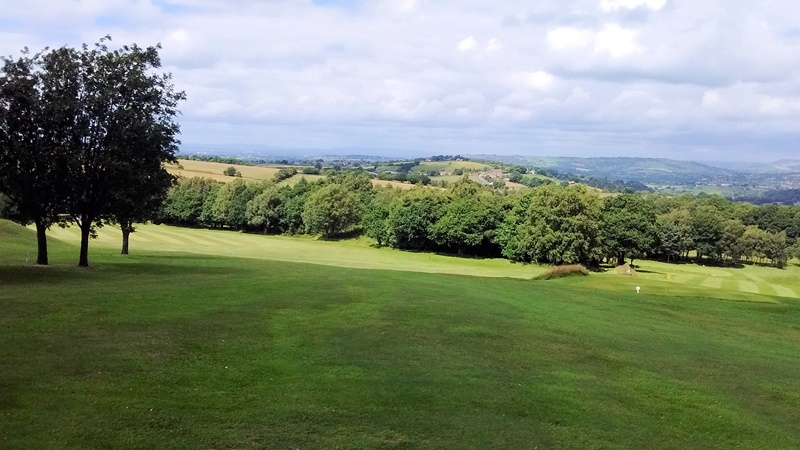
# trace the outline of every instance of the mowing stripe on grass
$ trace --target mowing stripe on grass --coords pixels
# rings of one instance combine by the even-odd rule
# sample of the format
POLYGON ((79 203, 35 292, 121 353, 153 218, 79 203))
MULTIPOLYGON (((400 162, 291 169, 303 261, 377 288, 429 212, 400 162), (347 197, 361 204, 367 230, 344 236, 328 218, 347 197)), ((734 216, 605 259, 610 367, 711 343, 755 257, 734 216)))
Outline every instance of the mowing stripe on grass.
POLYGON ((771 288, 776 292, 776 295, 783 297, 796 298, 800 298, 796 292, 796 291, 789 287, 775 284, 770 284, 771 288))
POLYGON ((718 289, 722 287, 723 281, 721 278, 713 277, 707 277, 700 285, 703 287, 711 288, 715 288, 718 289))
POLYGON ((758 294, 762 293, 758 285, 757 285, 751 281, 745 280, 729 280, 732 281, 737 281, 734 288, 744 292, 749 292, 758 294))

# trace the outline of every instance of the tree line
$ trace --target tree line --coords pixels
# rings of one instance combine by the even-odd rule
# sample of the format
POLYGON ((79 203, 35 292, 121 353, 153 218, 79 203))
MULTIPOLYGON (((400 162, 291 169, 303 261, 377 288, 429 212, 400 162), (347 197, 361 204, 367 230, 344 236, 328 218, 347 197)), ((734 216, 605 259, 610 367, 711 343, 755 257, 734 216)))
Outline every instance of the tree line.
POLYGON ((127 238, 135 223, 150 219, 175 179, 163 167, 163 162, 173 162, 178 143, 177 104, 185 98, 184 92, 175 92, 170 74, 156 73, 161 64, 158 46, 143 48, 134 44, 113 50, 107 47, 110 36, 91 47, 46 49, 32 55, 26 48, 20 57, 0 57, 0 191, 4 216, 25 225, 35 223, 38 245, 37 264, 48 264, 46 230, 53 225, 75 224, 81 231, 79 265, 88 266, 88 244, 97 227, 109 222, 118 223, 124 235, 123 253, 127 251, 127 238))
POLYGON ((467 256, 504 257, 514 261, 556 264, 580 263, 594 265, 604 262, 617 263, 647 257, 674 262, 695 259, 710 263, 735 264, 745 261, 782 267, 800 250, 800 208, 784 206, 756 206, 731 202, 717 196, 702 198, 641 193, 628 193, 601 198, 598 192, 580 184, 565 186, 550 184, 519 192, 495 190, 464 178, 445 189, 416 186, 412 190, 373 186, 368 173, 339 172, 312 183, 302 179, 293 186, 280 186, 272 182, 250 182, 238 179, 225 184, 204 178, 183 179, 169 191, 158 218, 160 222, 193 227, 227 228, 263 234, 318 234, 325 238, 341 238, 363 234, 375 240, 378 245, 407 250, 443 252, 467 256))

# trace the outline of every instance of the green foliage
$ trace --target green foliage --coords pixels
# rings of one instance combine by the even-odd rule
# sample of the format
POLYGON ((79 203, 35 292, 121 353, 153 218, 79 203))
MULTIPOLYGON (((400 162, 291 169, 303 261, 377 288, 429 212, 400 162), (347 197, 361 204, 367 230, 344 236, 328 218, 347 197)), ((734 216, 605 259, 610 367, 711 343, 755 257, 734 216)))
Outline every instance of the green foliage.
POLYGON ((610 197, 605 200, 602 213, 602 222, 600 230, 600 237, 605 255, 615 257, 618 264, 623 264, 625 257, 630 257, 632 262, 634 257, 640 257, 652 252, 653 246, 657 236, 656 219, 654 210, 651 204, 641 196, 630 194, 623 194, 618 196, 610 197))
POLYGON ((302 217, 306 230, 311 233, 318 233, 327 238, 334 237, 347 231, 360 222, 362 213, 362 206, 357 195, 340 184, 329 184, 310 194, 304 206, 302 217))
POLYGON ((708 256, 715 258, 720 256, 718 253, 719 248, 718 244, 723 234, 723 217, 714 206, 704 205, 696 208, 692 215, 692 239, 699 256, 708 256))
POLYGON ((600 201, 596 194, 581 185, 563 187, 548 185, 536 189, 530 199, 530 205, 523 222, 516 227, 519 234, 515 239, 507 240, 507 243, 516 247, 504 250, 505 254, 514 255, 522 260, 556 264, 590 263, 599 259, 598 236, 600 221, 600 201))
POLYGON ((362 219, 362 228, 367 236, 376 240, 379 247, 389 241, 391 229, 389 223, 390 209, 393 199, 400 194, 399 190, 388 187, 377 190, 376 194, 368 204, 362 219))
POLYGON ((167 196, 161 211, 160 221, 174 224, 192 226, 197 225, 201 220, 201 215, 203 215, 206 200, 212 192, 219 189, 222 184, 211 179, 206 178, 192 177, 194 178, 182 179, 168 191, 167 196))
POLYGON ((289 168, 283 168, 279 170, 279 172, 274 175, 273 179, 274 183, 278 183, 282 181, 290 178, 297 174, 297 169, 293 167, 289 168))
MULTIPOLYGON (((178 103, 186 98, 184 93, 175 91, 169 74, 154 73, 161 66, 159 46, 144 48, 133 45, 109 51, 106 37, 92 47, 46 49, 30 58, 26 52, 17 60, 3 58, 4 65, 0 77, 0 165, 0 189, 14 201, 20 222, 33 221, 41 231, 49 227, 57 214, 69 214, 82 230, 79 265, 88 266, 88 242, 95 228, 107 221, 118 221, 126 231, 132 231, 132 221, 147 219, 163 198, 172 180, 162 163, 174 162, 177 149, 179 128, 174 121, 178 103), (31 201, 41 204, 32 208, 31 201)), ((40 263, 46 263, 46 242, 40 238, 40 263)))
POLYGON ((232 177, 241 177, 241 175, 240 171, 233 166, 230 166, 223 170, 223 175, 229 176, 232 177))
POLYGON ((247 203, 246 210, 246 216, 247 224, 253 229, 265 233, 279 233, 281 230, 279 225, 286 199, 283 191, 272 185, 264 190, 247 203))
POLYGON ((413 249, 420 250, 433 248, 436 244, 429 236, 430 227, 437 222, 443 213, 442 207, 445 203, 445 196, 438 191, 425 188, 415 187, 394 199, 390 205, 388 221, 388 243, 393 247, 403 249, 413 249))
POLYGON ((500 219, 500 212, 496 195, 474 182, 467 180, 462 180, 453 187, 450 198, 443 208, 441 217, 429 227, 430 238, 440 246, 451 249, 456 249, 459 254, 465 254, 468 250, 490 243, 500 219))

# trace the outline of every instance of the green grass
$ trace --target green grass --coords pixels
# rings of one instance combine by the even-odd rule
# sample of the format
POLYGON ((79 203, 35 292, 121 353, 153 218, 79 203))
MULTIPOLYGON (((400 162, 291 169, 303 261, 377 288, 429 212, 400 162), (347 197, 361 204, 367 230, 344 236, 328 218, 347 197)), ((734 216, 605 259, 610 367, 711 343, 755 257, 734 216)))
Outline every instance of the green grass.
MULTIPOLYGON (((228 231, 214 231, 166 226, 140 225, 130 238, 131 252, 170 250, 211 255, 319 264, 344 267, 455 274, 500 277, 530 278, 544 271, 541 267, 522 264, 515 264, 503 259, 471 259, 420 252, 403 252, 389 248, 375 248, 370 245, 372 241, 366 239, 337 241, 323 241, 307 237, 267 236, 228 231)), ((98 230, 98 239, 90 241, 90 260, 95 255, 113 255, 119 252, 121 233, 117 228, 105 227, 98 230)), ((50 231, 49 236, 77 245, 80 241, 79 229, 73 227, 68 229, 54 228, 50 231)), ((26 250, 35 255, 35 241, 26 250)), ((24 257, 23 252, 16 258, 24 257)))
MULTIPOLYGON (((32 231, 0 221, 0 448, 15 448, 743 448, 800 448, 800 396, 796 387, 800 364, 800 301, 721 288, 715 290, 669 281, 683 296, 664 295, 653 288, 669 282, 642 270, 632 279, 610 273, 546 281, 339 267, 293 262, 157 251, 134 245, 129 258, 93 241, 91 269, 76 268, 77 247, 51 238, 51 267, 26 266, 19 256, 35 242, 32 231), (641 283, 642 295, 627 288, 630 282, 641 283), (728 293, 735 302, 716 299, 717 293, 728 293)), ((347 253, 347 244, 293 240, 315 246, 322 253, 347 253)), ((192 232, 189 239, 236 240, 237 233, 192 232)), ((765 269, 747 272, 778 283, 782 279, 765 269)))

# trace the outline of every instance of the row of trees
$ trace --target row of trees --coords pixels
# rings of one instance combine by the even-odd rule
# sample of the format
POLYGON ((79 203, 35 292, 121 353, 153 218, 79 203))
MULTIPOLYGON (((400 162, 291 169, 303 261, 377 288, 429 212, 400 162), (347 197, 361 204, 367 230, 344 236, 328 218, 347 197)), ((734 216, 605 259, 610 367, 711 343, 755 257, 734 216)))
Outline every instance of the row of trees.
POLYGON ((374 188, 367 173, 335 173, 313 184, 302 180, 292 187, 236 180, 226 184, 199 178, 183 180, 171 190, 163 207, 160 221, 187 226, 224 227, 269 234, 319 234, 328 238, 364 233, 379 244, 401 249, 446 252, 463 255, 500 256, 517 261, 559 264, 579 263, 596 264, 602 261, 621 263, 627 258, 656 257, 669 261, 686 260, 691 255, 710 261, 734 263, 742 260, 784 266, 790 254, 797 251, 800 232, 800 207, 762 207, 733 203, 718 197, 704 199, 645 194, 624 194, 602 198, 596 192, 582 185, 563 186, 551 184, 520 192, 497 191, 464 178, 446 190, 418 186, 411 189, 374 188))
POLYGON ((186 96, 174 90, 170 75, 154 72, 160 67, 159 46, 142 48, 135 45, 109 50, 106 37, 93 47, 85 46, 79 49, 64 47, 32 54, 25 49, 19 58, 3 57, 0 72, 0 193, 6 197, 4 215, 22 224, 35 224, 38 238, 37 264, 48 264, 46 230, 54 224, 74 223, 81 229, 80 266, 88 266, 88 242, 96 227, 110 221, 120 224, 124 237, 123 251, 127 251, 127 237, 136 221, 142 221, 157 209, 174 180, 163 167, 163 163, 173 161, 177 146, 178 125, 174 121, 177 105, 186 96))

